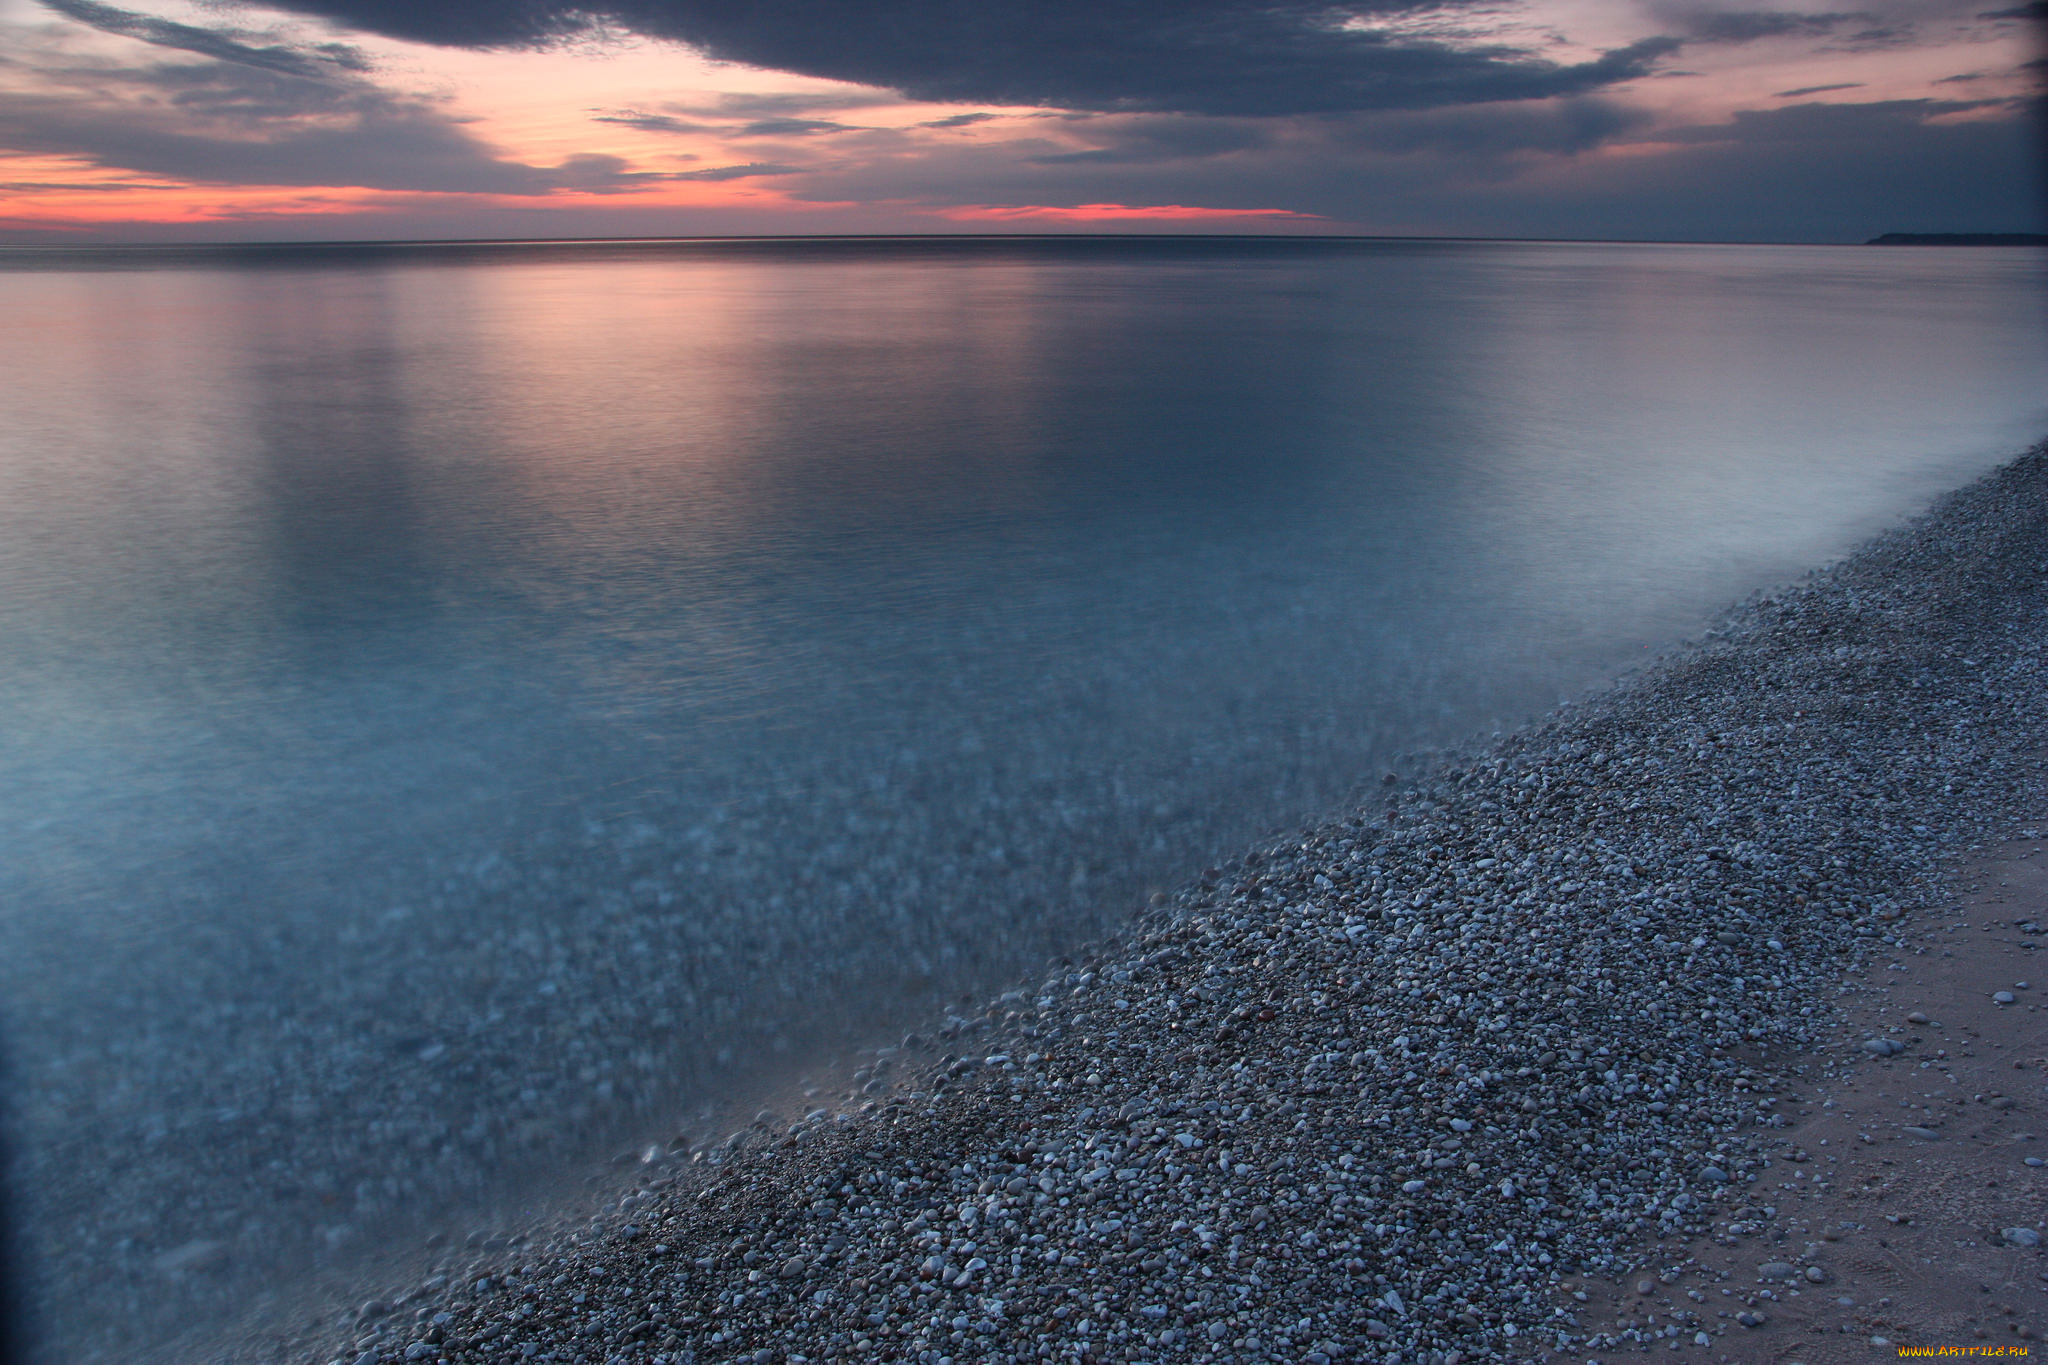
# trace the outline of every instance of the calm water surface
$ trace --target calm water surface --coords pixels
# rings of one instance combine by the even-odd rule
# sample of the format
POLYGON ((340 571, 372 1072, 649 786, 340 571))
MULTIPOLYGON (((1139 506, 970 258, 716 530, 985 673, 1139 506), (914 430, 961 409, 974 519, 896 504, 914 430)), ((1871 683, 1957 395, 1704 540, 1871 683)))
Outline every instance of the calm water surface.
POLYGON ((1700 627, 1727 601, 1816 565, 2048 432, 2041 252, 1978 250, 1118 240, 0 253, 0 986, 33 1254, 51 1359, 138 1359, 227 1332, 237 1311, 396 1257, 428 1236, 508 1230, 568 1172, 647 1137, 724 1138, 723 1102, 775 1092, 787 1123, 836 1060, 1018 977, 1251 840, 1335 809, 1418 749, 1526 718, 1700 627))

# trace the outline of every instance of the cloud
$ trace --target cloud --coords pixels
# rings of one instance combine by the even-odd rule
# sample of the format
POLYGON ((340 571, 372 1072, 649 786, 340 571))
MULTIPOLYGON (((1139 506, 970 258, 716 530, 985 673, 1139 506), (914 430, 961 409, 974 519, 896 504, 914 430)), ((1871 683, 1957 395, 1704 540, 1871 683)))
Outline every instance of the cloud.
POLYGON ((733 131, 731 135, 747 137, 797 137, 857 131, 854 127, 827 120, 795 117, 776 117, 752 121, 733 131))
POLYGON ((1919 134, 1931 127, 1942 127, 1934 121, 1954 114, 2010 107, 2005 101, 1908 99, 1851 104, 1814 103, 1767 111, 1737 110, 1727 123, 1671 129, 1659 133, 1656 140, 1666 143, 1719 143, 1751 146, 1793 143, 1805 148, 1839 147, 1847 142, 1880 145, 1882 133, 1919 134))
POLYGON ((679 102, 669 106, 677 112, 731 119, 759 119, 784 116, 807 116, 823 111, 845 111, 890 105, 898 102, 891 96, 869 92, 721 92, 709 103, 679 102))
POLYGON ((1648 126, 1652 117, 1642 109, 1603 98, 1585 97, 1567 100, 1422 111, 1406 111, 1369 117, 1352 124, 1343 135, 1345 141, 1382 153, 1402 155, 1426 153, 1478 162, 1536 154, 1574 157, 1648 126))
MULTIPOLYGON (((1929 100, 1790 106, 1670 131, 1659 130, 1651 110, 1616 99, 1598 97, 1525 106, 1378 113, 1266 125, 1270 140, 1251 153, 1054 160, 1066 148, 1049 136, 916 145, 815 169, 784 187, 799 202, 897 204, 949 215, 960 206, 1196 205, 1233 213, 1278 206, 1363 232, 1701 240, 1862 240, 1887 230, 2039 230, 2040 208, 2031 179, 2034 127, 2011 104, 1929 100)), ((1177 121, 1165 116, 1102 117, 1078 125, 1103 151, 1160 145, 1144 124, 1177 121)), ((1034 123, 1022 127, 1066 130, 1074 124, 1034 123)))
POLYGON ((1864 88, 1864 82, 1849 82, 1800 87, 1775 93, 1773 98, 1782 99, 1800 98, 1817 94, 1864 88))
POLYGON ((618 113, 593 115, 593 121, 627 126, 646 131, 683 134, 716 132, 718 126, 680 119, 669 115, 623 111, 618 113))
POLYGON ((750 163, 701 169, 670 174, 668 178, 676 180, 720 182, 757 177, 789 175, 801 173, 803 168, 769 163, 750 163))
POLYGON ((1720 44, 1744 44, 1770 38, 1826 36, 1846 23, 1870 21, 1873 16, 1862 12, 1833 12, 1815 13, 1769 10, 1720 10, 1691 6, 1664 5, 1655 7, 1658 13, 1676 22, 1685 36, 1700 42, 1720 44))
MULTIPOLYGON (((1740 240, 1864 240, 1885 231, 2042 231, 2037 110, 2012 102, 1891 100, 1854 104, 1810 104, 1738 113, 1727 123, 1657 133, 1665 152, 1579 163, 1544 186, 1554 198, 1552 217, 1608 226, 1613 235, 1740 240)), ((1540 221, 1542 215, 1525 205, 1523 221, 1540 221)))
POLYGON ((1050 152, 1030 158, 1033 164, 1049 166, 1080 164, 1133 165, 1219 156, 1260 149, 1270 144, 1274 135, 1256 121, 1187 118, 1178 116, 1145 116, 1132 118, 1090 120, 1087 126, 1089 136, 1108 145, 1077 151, 1050 152))
POLYGON ((180 188, 173 182, 152 183, 129 180, 112 181, 0 181, 0 191, 24 193, 60 192, 65 194, 80 193, 126 193, 141 189, 165 190, 180 188))
POLYGON ((542 196, 558 190, 612 193, 668 176, 630 171, 618 158, 593 154, 572 156, 553 167, 534 166, 503 158, 436 101, 386 90, 353 71, 325 66, 312 75, 278 64, 211 59, 137 65, 36 63, 37 81, 0 99, 0 146, 15 154, 69 156, 97 166, 195 184, 365 188, 385 190, 542 196))
POLYGON ((1083 151, 1043 153, 1028 158, 1033 165, 1144 165, 1230 157, 1284 146, 1315 146, 1339 161, 1360 154, 1406 157, 1424 155, 1480 163, 1531 156, 1576 156, 1644 129, 1654 120, 1647 110, 1609 98, 1589 96, 1571 99, 1380 112, 1316 121, 1314 135, 1288 137, 1267 121, 1198 119, 1181 116, 1096 117, 1084 125, 1085 135, 1103 146, 1083 151))
POLYGON ((1909 45, 1916 39, 1916 29, 1910 22, 1894 25, 1875 25, 1846 35, 1837 42, 1818 50, 1823 51, 1858 51, 1882 48, 1895 48, 1909 45))
POLYGON ((367 76, 370 64, 356 48, 340 43, 293 46, 236 29, 205 28, 144 15, 95 0, 40 0, 48 10, 91 28, 196 59, 127 63, 66 58, 60 38, 47 50, 27 50, 15 63, 30 78, 0 103, 0 145, 18 153, 73 156, 93 164, 191 183, 533 194, 565 188, 605 191, 628 187, 639 178, 614 157, 574 155, 555 167, 534 167, 507 160, 478 140, 436 101, 385 90, 367 76))
POLYGON ((775 95, 727 95, 709 104, 678 102, 667 104, 668 114, 629 109, 594 115, 595 121, 633 127, 645 131, 684 134, 710 134, 728 137, 803 137, 874 130, 808 115, 822 109, 868 107, 896 101, 864 96, 849 100, 836 96, 775 95))
MULTIPOLYGON (((161 65, 41 71, 0 104, 0 145, 83 158, 150 178, 488 194, 524 232, 591 231, 646 222, 622 192, 667 179, 711 184, 775 177, 776 203, 840 230, 902 229, 944 214, 961 225, 1257 222, 1387 232, 1859 240, 1884 230, 2025 230, 2038 225, 2028 180, 2037 159, 2017 107, 1965 99, 1781 105, 1672 130, 1657 124, 1658 81, 1682 47, 1712 71, 1740 44, 1778 42, 1785 57, 1897 39, 1904 23, 1964 33, 1985 0, 1832 0, 1859 8, 1812 13, 1677 0, 1633 8, 1661 33, 1581 60, 1499 0, 1036 0, 1030 7, 987 0, 600 0, 571 7, 568 0, 273 0, 350 23, 475 47, 545 44, 597 24, 681 39, 723 59, 861 83, 866 88, 749 94, 678 91, 675 99, 590 111, 598 123, 722 141, 705 159, 670 157, 657 175, 602 154, 528 166, 484 142, 447 101, 381 89, 362 68, 261 32, 174 25, 94 0, 51 0, 52 10, 165 49, 161 65), (926 111, 853 112, 901 104, 889 89, 971 110, 902 126, 926 111), (615 196, 549 219, 553 192, 615 196)), ((1847 82, 1782 90, 1778 102, 1857 89, 1847 82)), ((1960 70, 1990 59, 1973 54, 1932 69, 1960 70)))
POLYGON ((135 13, 93 0, 39 0, 47 9, 104 32, 131 38, 156 46, 186 51, 218 60, 283 74, 322 79, 338 70, 359 72, 369 70, 368 61, 358 49, 342 43, 320 44, 310 50, 282 45, 255 46, 243 40, 248 34, 204 28, 135 13))
POLYGON ((569 156, 555 167, 547 168, 519 166, 530 178, 532 186, 526 193, 544 193, 554 190, 569 190, 600 194, 625 193, 659 181, 710 178, 694 172, 637 172, 629 169, 630 164, 622 158, 609 154, 586 153, 569 156))
POLYGON ((718 59, 893 90, 923 101, 1108 111, 1268 116, 1429 107, 1586 95, 1649 74, 1683 39, 1656 35, 1578 62, 1560 62, 1487 29, 1493 0, 1374 0, 1333 6, 1325 0, 1044 0, 1026 5, 987 0, 902 0, 884 7, 843 0, 602 0, 450 1, 426 6, 411 0, 271 0, 280 6, 395 37, 474 48, 540 44, 597 23, 690 44, 718 59), (1429 26, 1449 15, 1469 23, 1429 26))

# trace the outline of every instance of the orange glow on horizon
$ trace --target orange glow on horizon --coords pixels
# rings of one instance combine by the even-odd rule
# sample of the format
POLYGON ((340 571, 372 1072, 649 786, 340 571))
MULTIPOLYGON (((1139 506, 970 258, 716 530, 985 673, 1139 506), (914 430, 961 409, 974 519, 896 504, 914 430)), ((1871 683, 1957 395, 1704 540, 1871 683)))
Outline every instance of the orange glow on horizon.
POLYGON ((957 205, 935 210, 933 215, 951 221, 1049 221, 1078 223, 1129 220, 1203 221, 1251 218, 1270 220, 1326 221, 1323 216, 1280 208, 1233 209, 1178 205, 1136 206, 1108 203, 1069 206, 1043 205, 957 205))
POLYGON ((568 190, 533 196, 381 190, 359 187, 206 186, 97 177, 70 185, 54 183, 0 195, 0 228, 55 230, 121 225, 181 225, 245 222, 313 216, 325 218, 407 209, 629 208, 639 210, 769 210, 796 215, 849 208, 848 204, 794 201, 774 190, 695 182, 667 183, 627 193, 608 194, 568 190))
POLYGON ((1225 222, 1235 220, 1324 223, 1322 216, 1281 208, 1239 209, 1177 204, 1131 205, 1116 203, 928 206, 895 202, 868 204, 797 200, 770 186, 671 181, 623 193, 560 190, 536 196, 391 191, 357 187, 199 186, 100 175, 68 186, 55 174, 51 184, 0 198, 0 229, 53 230, 156 224, 168 227, 211 223, 232 224, 305 217, 334 218, 400 210, 562 208, 723 211, 748 210, 790 214, 794 218, 871 208, 902 215, 960 223, 1225 222))

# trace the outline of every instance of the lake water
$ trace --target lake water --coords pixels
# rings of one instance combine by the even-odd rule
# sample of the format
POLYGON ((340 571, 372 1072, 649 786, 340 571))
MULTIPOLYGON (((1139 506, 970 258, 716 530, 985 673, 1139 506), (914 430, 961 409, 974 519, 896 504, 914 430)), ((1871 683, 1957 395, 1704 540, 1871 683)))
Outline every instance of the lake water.
POLYGON ((1009 984, 1249 843, 1366 798, 1426 748, 1527 719, 1692 632, 1745 592, 1812 568, 2048 433, 2043 252, 1278 240, 985 240, 0 252, 0 994, 29 1258, 51 1359, 140 1360, 227 1332, 235 1311, 398 1261, 430 1236, 510 1230, 620 1148, 680 1134, 715 1143, 765 1096, 791 1119, 853 1054, 1009 984))

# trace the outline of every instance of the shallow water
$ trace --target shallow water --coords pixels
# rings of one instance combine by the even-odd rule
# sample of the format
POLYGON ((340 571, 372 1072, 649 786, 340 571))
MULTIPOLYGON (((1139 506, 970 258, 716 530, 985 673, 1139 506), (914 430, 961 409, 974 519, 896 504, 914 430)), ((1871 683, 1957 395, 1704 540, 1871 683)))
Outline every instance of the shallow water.
POLYGON ((0 981, 35 1259, 53 1356, 137 1358, 179 1331, 215 1331, 247 1296, 489 1222, 627 1140, 707 1130, 715 1103, 824 1066, 1087 937, 1244 843, 1370 794, 1404 754, 1528 717, 1699 627, 1732 598, 1817 564, 2035 439, 2048 424, 2041 253, 2016 250, 1118 240, 167 251, 123 254, 1 251, 0 598, 0 981))

